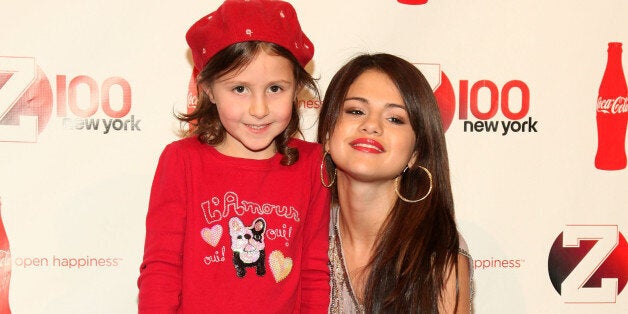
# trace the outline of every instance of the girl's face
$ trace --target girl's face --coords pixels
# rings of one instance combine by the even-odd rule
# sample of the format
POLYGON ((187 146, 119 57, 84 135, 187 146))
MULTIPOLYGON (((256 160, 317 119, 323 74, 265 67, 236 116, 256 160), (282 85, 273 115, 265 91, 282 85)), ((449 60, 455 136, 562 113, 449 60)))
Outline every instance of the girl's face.
POLYGON ((268 159, 276 153, 274 138, 286 129, 290 121, 295 97, 296 87, 291 62, 282 56, 270 55, 262 49, 249 65, 243 68, 220 77, 207 88, 207 92, 211 101, 216 104, 220 120, 226 131, 225 141, 215 147, 220 152, 228 156, 252 159, 268 159))
POLYGON ((415 135, 410 123, 404 102, 397 88, 387 75, 375 70, 367 70, 352 83, 343 104, 333 132, 326 145, 337 168, 356 180, 365 181, 390 180, 399 175, 407 164, 412 163, 415 140, 415 135))

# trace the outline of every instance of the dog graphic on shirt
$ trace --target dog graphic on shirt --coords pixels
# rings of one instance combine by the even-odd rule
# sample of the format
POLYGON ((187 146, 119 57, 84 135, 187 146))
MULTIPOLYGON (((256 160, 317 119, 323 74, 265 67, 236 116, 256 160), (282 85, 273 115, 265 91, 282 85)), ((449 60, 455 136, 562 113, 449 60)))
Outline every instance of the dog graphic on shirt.
POLYGON ((255 267, 257 276, 264 276, 266 272, 265 263, 265 251, 264 234, 266 226, 265 220, 257 217, 251 226, 246 226, 238 217, 234 217, 229 220, 229 230, 231 238, 231 247, 233 251, 233 261, 237 276, 241 278, 246 275, 246 268, 255 267))

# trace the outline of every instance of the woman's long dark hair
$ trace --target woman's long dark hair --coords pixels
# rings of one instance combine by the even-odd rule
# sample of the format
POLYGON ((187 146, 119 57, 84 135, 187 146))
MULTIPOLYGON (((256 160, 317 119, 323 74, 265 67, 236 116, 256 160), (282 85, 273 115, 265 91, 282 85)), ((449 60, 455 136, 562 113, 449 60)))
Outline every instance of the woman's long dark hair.
MULTIPOLYGON (((368 54, 355 57, 339 70, 331 81, 325 95, 319 121, 318 138, 323 145, 332 135, 350 85, 365 71, 372 70, 386 74, 395 84, 403 99, 416 137, 414 151, 418 160, 402 175, 399 191, 406 199, 417 199, 425 195, 429 187, 429 178, 418 166, 426 167, 433 174, 433 190, 425 200, 417 203, 408 203, 398 199, 381 228, 369 263, 366 268, 368 275, 365 285, 363 303, 367 313, 436 313, 442 298, 446 277, 452 269, 456 270, 459 241, 454 214, 454 207, 449 175, 448 158, 443 128, 438 106, 430 86, 426 79, 414 65, 398 57, 388 54, 368 54)), ((334 165, 327 159, 328 172, 334 165)))
MULTIPOLYGON (((198 101, 194 112, 177 114, 177 118, 181 121, 192 125, 191 130, 184 135, 197 135, 200 141, 212 145, 221 144, 227 134, 220 120, 216 105, 212 102, 202 86, 210 86, 214 81, 222 76, 239 70, 248 65, 257 55, 262 50, 274 55, 281 56, 289 60, 292 65, 296 86, 296 95, 303 88, 308 88, 317 98, 319 93, 314 79, 299 63, 292 53, 283 47, 270 42, 256 41, 247 41, 233 44, 222 50, 212 57, 197 77, 197 87, 198 101)), ((283 155, 282 165, 290 165, 298 161, 298 153, 297 149, 287 146, 288 140, 300 133, 300 123, 298 109, 298 103, 295 99, 290 121, 285 130, 274 139, 277 151, 283 155)))

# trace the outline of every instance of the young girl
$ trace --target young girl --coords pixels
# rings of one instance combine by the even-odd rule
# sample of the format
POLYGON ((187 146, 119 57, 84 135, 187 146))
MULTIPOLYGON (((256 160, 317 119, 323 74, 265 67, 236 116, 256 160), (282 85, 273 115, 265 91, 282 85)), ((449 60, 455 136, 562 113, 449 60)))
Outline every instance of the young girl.
POLYGON ((292 5, 282 1, 248 0, 227 0, 214 12, 202 18, 191 27, 186 36, 198 75, 198 105, 192 113, 181 115, 180 119, 193 125, 192 136, 168 145, 162 153, 154 178, 147 217, 145 250, 139 280, 139 313, 267 313, 326 312, 329 304, 329 273, 327 253, 329 217, 329 194, 320 182, 319 173, 322 151, 319 145, 294 139, 299 129, 296 95, 304 86, 316 92, 315 80, 302 68, 313 56, 313 45, 302 31, 292 5))
POLYGON ((415 66, 400 58, 387 54, 359 55, 339 70, 328 87, 320 114, 318 137, 331 157, 321 167, 321 177, 324 185, 333 187, 332 216, 333 227, 330 254, 332 269, 332 290, 331 313, 468 313, 470 309, 471 288, 470 259, 458 234, 455 221, 445 140, 438 107, 429 84, 415 66))

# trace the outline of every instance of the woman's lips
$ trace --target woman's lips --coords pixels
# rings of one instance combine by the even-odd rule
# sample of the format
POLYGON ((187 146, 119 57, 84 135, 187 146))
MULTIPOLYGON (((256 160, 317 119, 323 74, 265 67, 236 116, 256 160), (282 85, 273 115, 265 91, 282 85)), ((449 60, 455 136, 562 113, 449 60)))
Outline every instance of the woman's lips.
POLYGON ((372 153, 381 153, 385 152, 385 150, 383 146, 378 142, 372 139, 366 138, 358 138, 358 139, 351 141, 350 144, 352 148, 360 151, 372 153))

